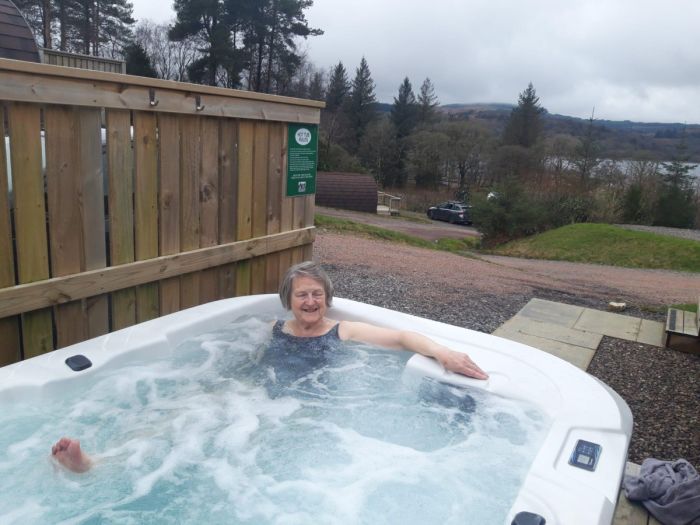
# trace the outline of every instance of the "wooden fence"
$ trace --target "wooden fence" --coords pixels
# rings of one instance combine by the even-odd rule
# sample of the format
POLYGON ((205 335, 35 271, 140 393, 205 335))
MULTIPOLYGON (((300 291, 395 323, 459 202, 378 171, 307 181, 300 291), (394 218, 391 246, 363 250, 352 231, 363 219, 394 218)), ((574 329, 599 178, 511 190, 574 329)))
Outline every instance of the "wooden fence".
POLYGON ((126 74, 126 65, 125 61, 75 53, 70 53, 58 50, 45 48, 39 48, 42 63, 55 65, 100 71, 126 74))
POLYGON ((7 147, 0 147, 0 366, 202 303, 231 296, 276 291, 281 274, 293 263, 312 257, 314 196, 285 197, 287 122, 318 124, 322 103, 195 85, 0 59, 0 126, 7 147))

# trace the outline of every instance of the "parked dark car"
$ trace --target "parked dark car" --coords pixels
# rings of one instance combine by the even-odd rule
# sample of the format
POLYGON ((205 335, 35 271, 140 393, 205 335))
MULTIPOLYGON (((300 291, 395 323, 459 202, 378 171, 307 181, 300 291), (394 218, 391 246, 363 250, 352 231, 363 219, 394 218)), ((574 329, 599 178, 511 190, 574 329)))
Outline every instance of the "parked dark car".
POLYGON ((471 206, 461 202, 448 201, 435 206, 431 206, 427 211, 427 215, 430 219, 437 220, 441 220, 456 224, 463 224, 472 225, 471 211, 471 206))

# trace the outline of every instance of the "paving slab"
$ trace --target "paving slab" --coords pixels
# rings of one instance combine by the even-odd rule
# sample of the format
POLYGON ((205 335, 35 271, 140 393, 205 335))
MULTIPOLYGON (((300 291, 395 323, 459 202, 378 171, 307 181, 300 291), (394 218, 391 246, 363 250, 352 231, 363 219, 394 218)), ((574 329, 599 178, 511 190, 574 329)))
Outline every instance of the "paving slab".
POLYGON ((527 334, 564 343, 591 349, 596 351, 604 335, 600 334, 571 328, 557 324, 530 319, 517 315, 502 325, 506 330, 517 331, 527 334))
POLYGON ((582 330, 594 332, 609 336, 636 342, 638 336, 641 324, 641 319, 633 317, 607 312, 600 311, 586 308, 583 313, 574 325, 574 328, 582 330))
MULTIPOLYGON (((646 511, 642 505, 637 502, 632 502, 626 498, 624 489, 621 488, 616 506, 612 525, 660 525, 662 524, 646 511)), ((640 465, 629 462, 627 462, 624 475, 638 477, 641 467, 640 465)))
POLYGON ((665 326, 663 323, 602 311, 539 299, 532 299, 513 317, 498 328, 493 334, 534 347, 566 360, 580 368, 586 370, 604 336, 608 336, 664 347, 665 326))
POLYGON ((498 328, 493 334, 503 338, 522 343, 544 351, 565 360, 581 369, 585 371, 590 363, 595 353, 595 350, 540 337, 513 330, 498 328))
POLYGON ((535 320, 563 326, 573 327, 586 308, 538 299, 535 298, 529 301, 516 315, 535 320))
POLYGON ((664 323, 642 319, 638 335, 637 336, 637 342, 661 347, 665 347, 665 327, 664 323))

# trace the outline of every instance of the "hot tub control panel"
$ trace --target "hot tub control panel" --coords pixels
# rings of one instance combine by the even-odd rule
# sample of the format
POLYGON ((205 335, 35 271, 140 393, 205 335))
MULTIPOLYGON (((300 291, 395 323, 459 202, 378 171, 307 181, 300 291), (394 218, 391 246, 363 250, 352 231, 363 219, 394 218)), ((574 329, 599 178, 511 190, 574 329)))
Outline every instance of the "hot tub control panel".
POLYGON ((584 440, 578 440, 576 445, 569 459, 569 464, 576 467, 591 471, 594 471, 601 453, 602 447, 598 444, 584 440))

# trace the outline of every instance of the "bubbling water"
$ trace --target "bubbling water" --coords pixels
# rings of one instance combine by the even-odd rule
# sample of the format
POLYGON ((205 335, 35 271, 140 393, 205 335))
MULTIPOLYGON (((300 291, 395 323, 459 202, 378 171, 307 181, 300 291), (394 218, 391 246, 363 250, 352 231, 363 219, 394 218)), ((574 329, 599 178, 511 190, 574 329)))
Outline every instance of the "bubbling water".
POLYGON ((549 424, 533 406, 474 390, 460 389, 425 379, 414 382, 402 381, 402 370, 410 354, 341 343, 312 364, 297 364, 301 369, 290 371, 266 357, 270 336, 269 321, 257 318, 243 318, 219 331, 188 340, 177 348, 174 358, 96 372, 60 397, 2 408, 0 416, 0 523, 197 523, 270 524, 503 523, 549 424), (54 465, 47 453, 61 435, 80 438, 84 450, 95 453, 95 465, 87 474, 74 474, 54 465))

